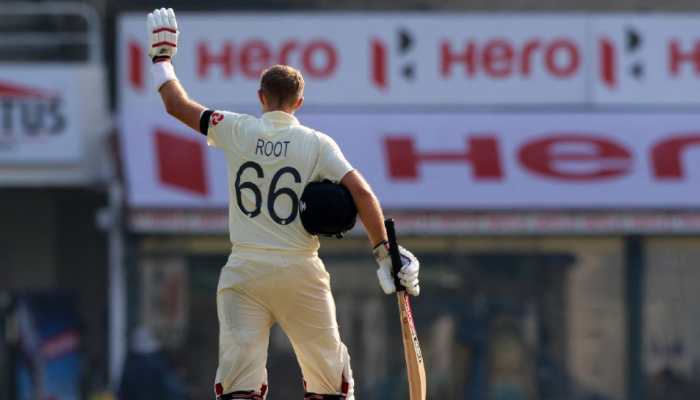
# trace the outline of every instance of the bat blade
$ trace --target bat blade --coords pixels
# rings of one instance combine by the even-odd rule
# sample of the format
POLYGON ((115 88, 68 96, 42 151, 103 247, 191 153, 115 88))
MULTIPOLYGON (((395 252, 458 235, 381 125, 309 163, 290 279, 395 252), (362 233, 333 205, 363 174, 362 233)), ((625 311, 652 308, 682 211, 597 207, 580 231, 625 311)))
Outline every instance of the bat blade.
POLYGON ((402 338, 406 365, 409 385, 409 400, 426 400, 427 382, 424 364, 421 350, 413 319, 409 296, 405 291, 397 293, 397 298, 401 321, 402 338))
MULTIPOLYGON (((413 318, 409 297, 399 280, 396 277, 397 298, 401 323, 402 338, 409 385, 409 400, 426 400, 427 382, 422 354, 413 318)), ((385 225, 387 232, 389 245, 389 249, 395 276, 398 272, 401 265, 401 260, 398 247, 394 223, 393 219, 386 219, 385 225)))

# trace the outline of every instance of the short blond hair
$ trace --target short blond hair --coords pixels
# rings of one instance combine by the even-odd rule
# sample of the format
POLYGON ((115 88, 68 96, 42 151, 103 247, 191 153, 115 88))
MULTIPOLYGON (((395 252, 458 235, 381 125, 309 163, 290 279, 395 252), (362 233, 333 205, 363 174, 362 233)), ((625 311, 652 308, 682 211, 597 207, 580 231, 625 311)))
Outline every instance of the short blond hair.
POLYGON ((301 72, 294 68, 286 65, 280 65, 278 64, 264 70, 261 76, 260 89, 262 93, 273 108, 279 108, 293 106, 296 101, 303 96, 304 84, 304 80, 301 72))

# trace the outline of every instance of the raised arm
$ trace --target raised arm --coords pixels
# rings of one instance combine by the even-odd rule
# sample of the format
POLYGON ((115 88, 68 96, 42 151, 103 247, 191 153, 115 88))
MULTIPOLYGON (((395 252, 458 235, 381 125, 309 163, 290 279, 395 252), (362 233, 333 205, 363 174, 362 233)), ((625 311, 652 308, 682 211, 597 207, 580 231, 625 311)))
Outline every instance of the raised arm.
POLYGON ((200 119, 202 114, 206 108, 188 97, 187 93, 178 80, 171 80, 162 85, 159 90, 163 102, 167 113, 174 117, 186 125, 198 132, 200 131, 200 119))
POLYGON ((177 52, 177 46, 179 30, 173 9, 160 8, 148 15, 147 20, 149 39, 149 58, 153 61, 152 72, 156 86, 160 94, 167 112, 183 123, 196 131, 200 131, 200 119, 205 107, 190 99, 185 90, 176 78, 172 63, 172 59, 177 52))

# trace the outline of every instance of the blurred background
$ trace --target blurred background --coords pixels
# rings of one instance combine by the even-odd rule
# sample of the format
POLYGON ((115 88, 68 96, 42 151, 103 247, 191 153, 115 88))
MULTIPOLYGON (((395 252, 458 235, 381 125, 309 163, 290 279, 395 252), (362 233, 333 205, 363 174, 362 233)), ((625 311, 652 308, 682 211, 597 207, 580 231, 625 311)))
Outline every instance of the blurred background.
MULTIPOLYGON (((282 62, 299 68, 306 77, 306 103, 299 115, 301 122, 330 134, 374 187, 388 214, 396 218, 401 242, 422 261, 422 293, 413 306, 427 367, 429 399, 510 400, 688 400, 700 397, 700 103, 700 4, 692 0, 499 0, 370 0, 147 1, 3 2, 0 11, 0 399, 210 399, 217 357, 216 282, 228 252, 226 167, 221 153, 207 149, 204 140, 166 115, 150 80, 144 15, 155 7, 175 7, 182 33, 175 69, 191 96, 210 107, 259 115, 256 92, 261 69, 282 62)), ((407 399, 407 387, 395 301, 379 292, 367 240, 360 227, 343 240, 324 239, 322 253, 332 277, 342 336, 351 351, 358 399, 407 399)), ((302 398, 301 374, 285 335, 275 327, 269 346, 270 396, 272 400, 302 398)))

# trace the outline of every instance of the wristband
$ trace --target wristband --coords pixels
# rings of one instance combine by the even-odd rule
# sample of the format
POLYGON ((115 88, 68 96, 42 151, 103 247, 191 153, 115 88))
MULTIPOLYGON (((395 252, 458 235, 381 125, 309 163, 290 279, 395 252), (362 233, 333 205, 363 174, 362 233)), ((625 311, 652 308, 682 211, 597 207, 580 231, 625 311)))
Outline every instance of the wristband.
POLYGON ((381 241, 372 248, 375 249, 380 246, 384 245, 385 247, 388 243, 387 240, 383 240, 381 241))
POLYGON ((151 70, 154 81, 156 91, 159 91, 162 86, 166 83, 172 80, 177 80, 175 73, 174 68, 171 62, 161 61, 162 62, 157 62, 152 65, 151 70))
POLYGON ((381 242, 373 248, 372 252, 376 260, 381 260, 389 256, 388 242, 384 240, 381 242))

